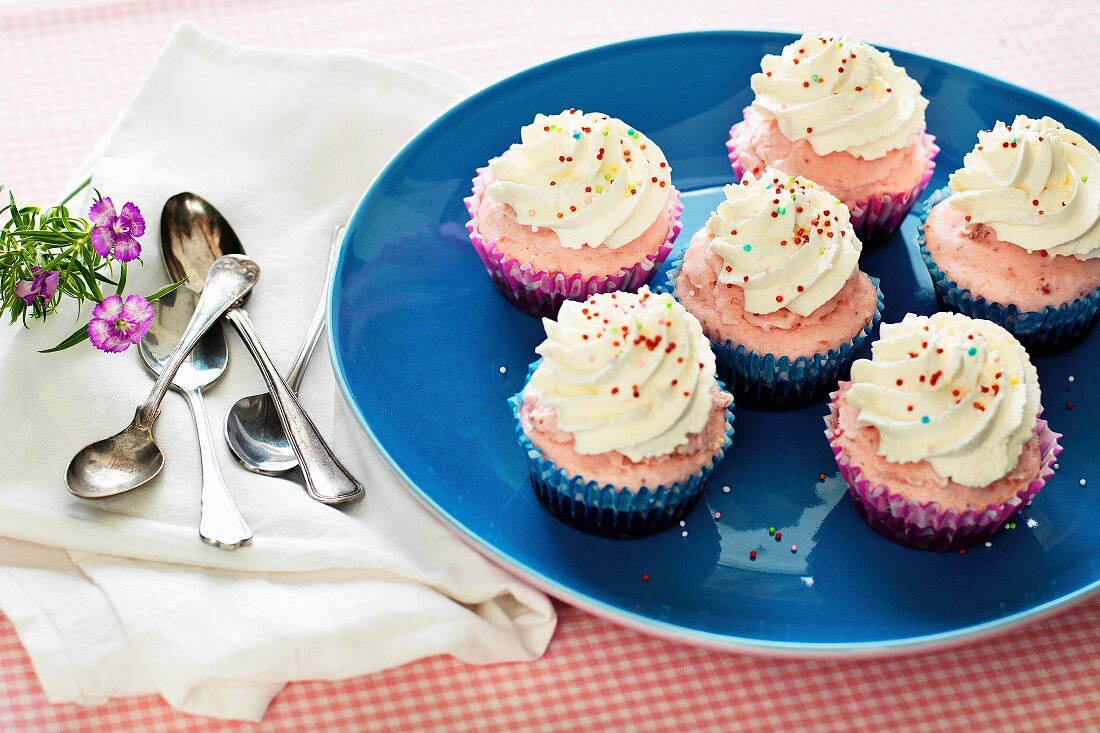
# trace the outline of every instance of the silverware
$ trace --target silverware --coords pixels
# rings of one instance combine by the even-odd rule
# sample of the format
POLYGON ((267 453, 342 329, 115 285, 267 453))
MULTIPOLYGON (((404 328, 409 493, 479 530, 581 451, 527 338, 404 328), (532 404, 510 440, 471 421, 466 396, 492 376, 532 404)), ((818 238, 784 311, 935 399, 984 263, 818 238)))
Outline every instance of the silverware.
MULTIPOLYGON (((288 437, 305 479, 307 491, 312 498, 326 504, 344 503, 362 495, 363 487, 338 460, 277 370, 261 344, 247 312, 238 304, 228 310, 226 316, 238 331, 263 374, 285 433, 288 437)), ((214 207, 194 193, 180 193, 166 201, 162 214, 161 225, 162 246, 166 265, 174 280, 188 276, 187 287, 205 294, 204 279, 207 264, 215 258, 228 253, 243 253, 243 247, 228 223, 214 207)))
MULTIPOLYGON (((227 412, 224 427, 225 440, 234 455, 246 469, 265 475, 280 475, 298 466, 297 458, 283 428, 270 392, 240 398, 227 412)), ((308 362, 324 329, 329 287, 345 226, 335 228, 331 241, 328 263, 322 292, 315 312, 302 345, 286 377, 286 383, 293 392, 298 392, 308 362)))
POLYGON ((133 421, 120 433, 87 446, 77 453, 67 467, 65 479, 70 492, 82 498, 101 498, 116 495, 142 486, 156 476, 163 466, 163 455, 153 439, 153 426, 159 414, 159 406, 171 381, 187 355, 206 331, 238 301, 246 297, 259 277, 260 269, 254 261, 242 254, 233 254, 215 259, 203 275, 206 287, 191 318, 161 375, 157 378, 147 399, 136 411, 133 421))
MULTIPOLYGON (((200 339, 183 361, 170 386, 184 397, 190 408, 196 426, 201 464, 201 505, 199 535, 204 542, 223 549, 231 550, 249 543, 254 535, 239 512, 224 480, 217 458, 203 397, 203 389, 222 377, 228 362, 228 350, 222 325, 216 322, 200 339)), ((153 303, 154 318, 147 333, 139 345, 139 352, 146 367, 159 376, 168 364, 172 351, 196 306, 199 297, 186 288, 180 288, 153 303)))

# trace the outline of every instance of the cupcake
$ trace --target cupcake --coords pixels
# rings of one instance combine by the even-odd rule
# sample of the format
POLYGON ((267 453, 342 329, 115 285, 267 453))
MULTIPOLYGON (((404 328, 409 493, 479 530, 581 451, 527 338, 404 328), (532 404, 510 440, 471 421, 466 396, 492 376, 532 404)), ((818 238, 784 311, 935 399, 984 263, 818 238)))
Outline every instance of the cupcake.
POLYGON ((555 116, 539 115, 521 130, 521 142, 477 172, 472 194, 465 202, 471 218, 467 225, 472 244, 501 293, 519 308, 534 315, 554 316, 564 300, 582 301, 594 294, 621 291, 635 291, 648 281, 668 255, 680 228, 679 215, 682 207, 671 181, 671 170, 660 148, 644 135, 617 118, 571 109, 555 116))
POLYGON ((926 101, 919 85, 894 63, 889 54, 850 37, 833 37, 808 34, 783 49, 781 55, 765 55, 759 72, 750 77, 755 99, 731 130, 727 148, 737 179, 746 171, 759 175, 768 165, 814 180, 848 205, 856 234, 868 245, 887 240, 920 196, 932 175, 937 147, 925 128, 926 101))
POLYGON ((952 310, 993 321, 1005 327, 1032 350, 1040 352, 1068 348, 1089 333, 1100 312, 1100 152, 1084 138, 1048 117, 1037 120, 1020 115, 1009 126, 999 121, 992 130, 979 132, 977 146, 965 156, 963 168, 950 175, 948 187, 933 194, 925 205, 917 240, 941 302, 952 310))
POLYGON ((1036 371, 1022 345, 1005 329, 989 321, 943 312, 928 317, 909 314, 898 324, 884 324, 870 360, 860 359, 852 366, 851 381, 843 383, 833 395, 825 431, 855 506, 877 532, 906 546, 937 551, 959 550, 987 540, 1022 506, 1030 502, 1053 473, 1052 464, 1061 450, 1056 435, 1041 418, 1040 389, 1036 371))
POLYGON ((849 211, 841 201, 811 181, 768 167, 757 177, 748 172, 739 185, 725 186, 725 198, 682 255, 672 262, 667 287, 700 322, 704 333, 714 343, 720 374, 741 401, 761 407, 782 408, 805 404, 828 395, 881 316, 882 300, 877 281, 858 269, 862 245, 851 225, 849 211))
POLYGON ((524 388, 510 400, 517 422, 517 435, 527 455, 531 481, 537 496, 556 517, 584 531, 611 537, 636 537, 659 531, 679 521, 696 502, 709 475, 729 446, 733 429, 732 398, 715 378, 715 359, 697 321, 667 294, 653 294, 644 286, 639 293, 597 294, 582 302, 564 302, 556 320, 544 319, 547 338, 535 351, 543 357, 533 365, 524 388))

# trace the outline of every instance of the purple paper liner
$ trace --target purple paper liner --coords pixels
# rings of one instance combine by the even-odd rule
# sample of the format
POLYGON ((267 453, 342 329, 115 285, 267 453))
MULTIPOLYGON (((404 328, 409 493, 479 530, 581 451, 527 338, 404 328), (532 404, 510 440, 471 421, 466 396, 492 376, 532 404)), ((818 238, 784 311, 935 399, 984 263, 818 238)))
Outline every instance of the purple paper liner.
POLYGON ((583 300, 592 295, 617 291, 635 292, 649 281, 672 250, 675 240, 682 228, 680 217, 683 207, 678 191, 672 186, 672 220, 666 240, 655 253, 629 267, 621 269, 617 274, 590 276, 557 272, 535 271, 532 265, 507 256, 492 242, 481 236, 476 227, 477 213, 485 190, 493 179, 488 166, 477 169, 477 175, 472 182, 472 194, 463 200, 471 219, 466 224, 471 243, 499 291, 520 310, 539 317, 554 317, 564 300, 583 300))
MULTIPOLYGON (((530 481, 536 496, 552 515, 567 525, 590 534, 616 539, 629 539, 651 535, 677 524, 696 504, 711 474, 732 442, 734 414, 732 404, 726 408, 726 424, 725 439, 709 464, 682 482, 655 488, 643 487, 638 491, 590 480, 569 473, 544 457, 524 432, 520 418, 523 393, 540 360, 530 365, 524 387, 508 400, 513 412, 518 440, 526 455, 530 481)), ((720 380, 716 380, 719 388, 725 387, 720 380)))
MULTIPOLYGON (((924 131, 919 138, 928 155, 928 166, 918 183, 911 189, 904 192, 878 194, 848 205, 853 229, 866 248, 886 242, 919 199, 933 175, 935 168, 934 160, 939 151, 933 136, 924 131)), ((734 142, 735 133, 740 125, 747 124, 744 120, 733 125, 730 129, 726 145, 735 180, 739 182, 745 171, 745 167, 740 161, 737 147, 734 142)))
MULTIPOLYGON (((786 355, 763 354, 727 339, 721 342, 710 340, 716 358, 718 374, 729 386, 740 405, 765 410, 787 410, 807 405, 825 398, 835 387, 838 381, 854 360, 881 318, 884 305, 884 296, 877 278, 871 277, 877 293, 874 313, 866 325, 848 341, 824 352, 792 358, 786 355)), ((676 280, 681 271, 685 252, 678 252, 671 261, 664 289, 678 299, 676 292, 676 280)))
POLYGON ((949 197, 952 191, 946 187, 932 193, 923 205, 916 240, 922 259, 929 271, 938 299, 945 308, 971 317, 989 320, 1000 325, 1010 332, 1033 354, 1049 354, 1067 349, 1075 345, 1091 332, 1100 317, 1100 287, 1083 297, 1057 307, 1049 306, 1040 311, 1021 311, 1016 305, 993 302, 975 294, 952 281, 934 260, 927 246, 924 227, 932 208, 949 197))
POLYGON ((1020 508, 1029 504, 1054 473, 1053 464, 1063 449, 1057 440, 1062 436, 1051 430, 1045 420, 1038 419, 1036 429, 1041 451, 1041 467, 1038 475, 1012 499, 1002 504, 992 504, 980 510, 969 509, 961 512, 953 508, 943 511, 937 502, 922 503, 907 498, 883 485, 874 485, 862 476, 861 468, 854 463, 835 435, 838 420, 837 391, 831 395, 829 414, 825 418, 825 434, 852 499, 858 511, 876 532, 904 546, 917 549, 940 552, 961 550, 989 540, 1020 508))

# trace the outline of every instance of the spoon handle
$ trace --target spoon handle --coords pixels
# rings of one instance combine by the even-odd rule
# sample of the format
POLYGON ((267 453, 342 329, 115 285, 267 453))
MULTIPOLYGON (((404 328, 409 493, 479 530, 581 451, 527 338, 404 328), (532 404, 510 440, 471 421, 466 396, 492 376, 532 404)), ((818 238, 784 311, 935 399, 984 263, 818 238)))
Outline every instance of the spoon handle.
POLYGON ((201 467, 201 508, 199 532, 201 539, 208 544, 224 549, 231 550, 249 543, 253 536, 252 531, 240 513, 226 485, 216 457, 215 446, 209 427, 209 420, 200 388, 183 392, 191 410, 197 430, 201 467))
POLYGON ((159 415, 159 406, 176 373, 184 360, 204 333, 234 304, 250 292, 259 277, 260 269, 255 261, 243 255, 227 255, 215 260, 209 271, 202 293, 193 315, 164 369, 158 377, 146 401, 138 408, 134 423, 144 429, 150 429, 159 415))
POLYGON ((296 394, 299 390, 306 366, 316 346, 320 336, 324 328, 328 302, 328 297, 338 252, 346 227, 341 225, 335 228, 331 240, 328 262, 322 292, 304 341, 286 377, 287 384, 296 394))
POLYGON ((278 372, 262 345, 247 312, 238 307, 230 309, 226 316, 237 329, 264 376, 284 429, 296 456, 305 479, 307 491, 313 499, 326 504, 339 504, 355 499, 363 493, 363 487, 338 460, 298 401, 296 396, 278 372))

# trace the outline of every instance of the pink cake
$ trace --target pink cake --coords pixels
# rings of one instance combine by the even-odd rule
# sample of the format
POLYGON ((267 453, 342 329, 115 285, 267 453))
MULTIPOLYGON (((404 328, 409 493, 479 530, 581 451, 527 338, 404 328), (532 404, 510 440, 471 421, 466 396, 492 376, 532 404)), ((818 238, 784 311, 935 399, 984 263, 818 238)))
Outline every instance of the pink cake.
POLYGON ((522 263, 529 263, 535 271, 577 273, 585 277, 595 277, 630 269, 647 258, 653 258, 667 241, 676 216, 677 196, 670 194, 666 206, 648 229, 635 239, 616 249, 603 245, 573 249, 562 248, 558 237, 552 229, 546 228, 533 229, 519 223, 513 208, 482 193, 474 222, 478 232, 487 240, 493 242, 506 257, 522 263))
POLYGON ((676 281, 677 296, 687 309, 698 318, 708 338, 719 343, 728 340, 761 354, 786 355, 792 359, 802 356, 808 357, 840 347, 864 328, 874 315, 877 302, 877 287, 863 271, 855 271, 835 296, 808 316, 801 316, 786 309, 761 315, 744 311, 744 291, 736 286, 718 283, 718 274, 722 266, 722 259, 708 248, 712 238, 703 228, 693 238, 685 255, 681 271, 676 281))
POLYGON ((760 71, 750 77, 754 100, 730 131, 727 148, 736 179, 748 172, 757 175, 769 166, 806 178, 824 187, 847 205, 854 230, 865 243, 877 243, 889 237, 920 196, 931 177, 938 149, 925 127, 926 101, 919 85, 888 54, 854 38, 806 34, 776 55, 764 55, 760 71))
POLYGON ((644 286, 636 293, 611 292, 563 303, 555 320, 543 319, 547 338, 535 349, 542 359, 535 363, 522 390, 509 400, 516 420, 517 437, 525 455, 533 492, 553 516, 584 531, 616 538, 640 537, 674 525, 695 505, 709 477, 730 444, 733 431, 732 397, 715 377, 716 359, 697 320, 667 293, 654 293, 644 286))
POLYGON ((999 239, 993 228, 984 224, 973 225, 966 221, 968 215, 945 200, 932 207, 924 226, 925 245, 933 260, 949 279, 961 287, 990 301, 1007 305, 1011 304, 1024 311, 1040 311, 1049 306, 1055 307, 1081 299, 1100 287, 1100 258, 1082 260, 1072 256, 1052 255, 1044 250, 1029 252, 1022 246, 999 239))
POLYGON ((879 454, 880 440, 878 431, 874 426, 857 426, 859 410, 848 404, 846 397, 851 382, 842 382, 834 400, 838 417, 834 442, 849 456, 852 463, 859 466, 863 478, 873 485, 889 487, 892 492, 901 494, 908 500, 924 503, 936 502, 943 510, 954 509, 960 512, 968 510, 981 510, 990 505, 1001 504, 1012 499, 1038 477, 1042 466, 1042 455, 1037 434, 1033 434, 1025 445, 1017 463, 1009 472, 989 485, 976 488, 963 485, 939 475, 927 461, 907 463, 892 463, 879 454))
POLYGON ((768 165, 807 178, 833 193, 851 209, 872 198, 885 194, 910 191, 919 185, 928 171, 934 148, 931 137, 925 135, 905 146, 891 150, 882 157, 870 160, 855 156, 845 151, 837 151, 822 155, 816 154, 808 139, 790 140, 784 135, 774 119, 766 119, 749 106, 744 111, 744 121, 731 128, 730 146, 733 158, 742 170, 758 174, 768 165))
POLYGON ((521 141, 480 169, 465 203, 471 218, 466 225, 473 247, 500 292, 517 307, 533 315, 554 316, 564 300, 582 300, 594 294, 620 291, 633 292, 646 283, 667 257, 680 228, 679 217, 682 207, 671 179, 671 168, 657 144, 623 121, 605 115, 570 109, 556 115, 540 115, 520 130, 521 141))
POLYGON ((930 317, 908 314, 901 322, 882 325, 870 359, 859 359, 851 366, 851 379, 832 394, 825 433, 854 503, 876 531, 906 546, 939 551, 958 550, 986 540, 1044 487, 1059 451, 1058 437, 1041 418, 1041 393, 1037 372, 1023 346, 1006 329, 990 321, 942 311, 930 317))
POLYGON ((725 441, 726 426, 726 410, 733 398, 715 385, 711 389, 713 408, 703 430, 688 435, 686 442, 678 446, 670 454, 633 461, 617 451, 595 454, 578 454, 574 448, 574 436, 558 428, 555 409, 540 403, 537 393, 531 390, 525 392, 520 412, 521 427, 537 449, 549 460, 569 474, 637 492, 643 487, 669 486, 684 482, 709 465, 725 441))

